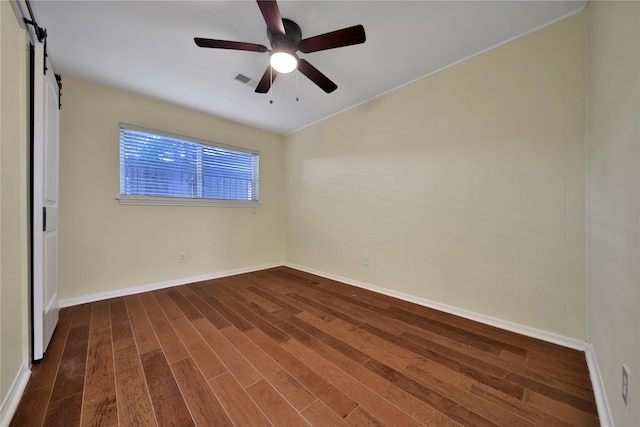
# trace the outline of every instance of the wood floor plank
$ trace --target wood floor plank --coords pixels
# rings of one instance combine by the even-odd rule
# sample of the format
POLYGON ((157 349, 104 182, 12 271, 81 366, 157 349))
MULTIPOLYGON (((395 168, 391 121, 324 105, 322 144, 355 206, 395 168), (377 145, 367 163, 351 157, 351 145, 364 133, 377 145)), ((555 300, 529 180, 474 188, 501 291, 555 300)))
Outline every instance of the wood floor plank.
POLYGON ((36 363, 32 365, 32 370, 29 382, 24 392, 29 392, 32 388, 40 388, 47 385, 51 391, 55 381, 60 362, 71 325, 72 314, 76 307, 68 307, 60 310, 60 318, 46 352, 46 363, 36 363))
POLYGON ((191 358, 186 358, 171 364, 171 369, 176 379, 176 381, 188 406, 195 424, 199 426, 233 426, 233 423, 215 395, 213 391, 191 358))
POLYGON ((111 330, 113 343, 120 340, 134 340, 129 318, 123 298, 114 298, 109 302, 111 321, 111 330))
POLYGON ((441 412, 446 414, 450 417, 464 425, 491 426, 496 426, 499 424, 494 423, 452 400, 452 399, 435 391, 430 389, 409 377, 372 359, 365 363, 365 367, 394 384, 437 409, 441 412))
POLYGON ((255 303, 251 303, 251 309, 253 310, 265 320, 276 326, 290 337, 307 345, 311 345, 311 343, 317 341, 317 339, 313 337, 306 332, 294 326, 275 313, 270 312, 255 303))
POLYGON ((264 294, 262 295, 258 292, 253 292, 249 290, 248 283, 238 283, 235 288, 231 289, 236 295, 246 301, 241 303, 246 306, 250 303, 255 303, 272 312, 283 309, 282 305, 288 306, 289 309, 293 309, 299 312, 299 310, 283 301, 279 300, 273 294, 264 294), (278 304, 274 303, 274 301, 280 303, 278 304))
POLYGON ((262 425, 268 425, 270 424, 264 414, 230 373, 225 373, 208 381, 212 388, 224 407, 227 408, 227 412, 234 423, 239 426, 262 425))
MULTIPOLYGON (((299 283, 305 288, 312 287, 323 293, 340 299, 350 304, 364 308, 377 313, 384 314, 389 307, 389 302, 379 295, 365 289, 346 285, 326 278, 309 278, 309 283, 305 284, 299 283)), ((299 272, 296 272, 292 275, 299 275, 299 272)))
POLYGON ((85 326, 89 325, 91 321, 92 311, 92 304, 82 304, 75 307, 73 314, 71 327, 85 326))
MULTIPOLYGON (((522 336, 520 334, 484 324, 468 319, 463 318, 426 307, 417 305, 406 301, 398 300, 393 300, 392 305, 428 318, 445 322, 453 326, 457 326, 466 330, 484 335, 520 347, 524 346, 528 348, 528 352, 529 358, 537 358, 546 355, 555 359, 560 358, 564 361, 571 361, 571 363, 584 366, 586 368, 584 353, 579 351, 540 340, 522 336)), ((522 361, 522 358, 516 360, 522 361)))
POLYGON ((592 390, 591 384, 589 380, 588 369, 586 365, 584 353, 582 356, 583 361, 576 361, 565 357, 564 355, 552 356, 531 351, 526 363, 527 367, 538 372, 545 372, 553 376, 561 377, 565 381, 570 382, 586 389, 592 390))
MULTIPOLYGON (((297 307, 302 311, 310 314, 316 317, 321 320, 328 322, 334 320, 335 318, 334 316, 326 312, 309 305, 294 296, 299 294, 294 292, 290 292, 289 294, 284 295, 285 301, 289 302, 296 307, 297 307)), ((342 312, 351 314, 353 313, 343 307, 341 310, 342 312)), ((320 302, 325 302, 319 298, 319 295, 312 295, 320 302)))
POLYGON ((315 338, 319 341, 341 352, 358 363, 362 363, 369 359, 371 356, 359 350, 347 343, 342 341, 305 321, 284 311, 279 311, 276 314, 295 327, 307 333, 315 338))
POLYGON ((303 311, 299 308, 294 306, 286 302, 284 297, 275 291, 267 292, 254 286, 250 286, 247 290, 254 293, 259 296, 265 300, 270 302, 274 305, 289 312, 293 314, 297 314, 303 311))
POLYGON ((189 352, 192 358, 197 365, 207 381, 227 371, 226 367, 194 328, 192 324, 183 315, 170 320, 180 338, 189 352))
POLYGON ((213 286, 209 288, 209 292, 212 293, 217 297, 239 316, 243 318, 247 321, 254 327, 258 328, 277 342, 281 342, 288 339, 288 335, 274 326, 263 318, 257 315, 248 307, 243 306, 241 303, 237 302, 237 294, 231 294, 223 287, 213 286))
POLYGON ((358 404, 342 392, 303 362, 294 356, 282 347, 278 345, 267 336, 256 330, 247 331, 247 335, 288 372, 317 397, 342 418, 346 417, 358 404))
POLYGON ((65 426, 207 426, 215 425, 412 426, 425 425, 442 427, 491 426, 589 427, 599 425, 593 390, 584 353, 449 314, 287 267, 277 267, 61 309, 57 327, 44 359, 32 367, 32 375, 10 426, 65 426))
POLYGON ((348 424, 320 400, 316 400, 302 411, 301 415, 313 426, 320 427, 337 427, 339 426, 344 427, 348 426, 348 424))
POLYGON ((547 384, 564 391, 588 399, 594 394, 587 376, 581 375, 577 372, 568 370, 566 367, 560 371, 552 373, 545 369, 534 368, 529 365, 526 360, 516 359, 506 359, 502 356, 496 356, 492 354, 483 352, 450 339, 440 337, 436 337, 431 339, 437 343, 496 366, 521 375, 528 378, 547 384))
POLYGON ((138 297, 136 295, 130 296, 124 298, 125 303, 134 336, 139 353, 142 354, 158 349, 160 346, 152 326, 142 305, 138 297))
POLYGON ((117 407, 119 426, 135 426, 139 425, 152 426, 157 425, 141 363, 129 323, 125 305, 121 298, 110 304, 111 313, 116 391, 117 396, 126 396, 126 399, 121 398, 117 400, 117 407), (114 325, 118 325, 117 329, 114 325))
POLYGON ((265 378, 271 385, 291 403, 294 408, 300 410, 306 407, 313 402, 316 398, 309 390, 302 385, 298 379, 290 374, 260 348, 234 327, 228 327, 220 330, 225 336, 238 350, 265 378))
POLYGON ((473 332, 439 321, 434 320, 392 307, 388 310, 394 317, 406 323, 419 326, 421 328, 442 336, 448 337, 475 347, 488 351, 492 351, 499 355, 501 351, 506 351, 523 356, 527 356, 526 349, 473 332))
POLYGON ((362 322, 361 320, 357 318, 344 313, 342 311, 336 310, 327 305, 318 302, 300 295, 296 293, 291 293, 287 295, 292 298, 329 315, 351 324, 355 326, 359 326, 362 322))
POLYGON ((70 330, 56 378, 50 400, 53 402, 66 399, 70 396, 83 392, 85 376, 87 350, 88 346, 89 328, 89 324, 84 324, 71 328, 70 330))
POLYGON ((66 397, 66 398, 50 403, 48 406, 43 426, 74 426, 79 424, 81 415, 82 396, 82 392, 80 392, 66 397))
POLYGON ((149 294, 147 297, 142 299, 143 305, 163 351, 169 363, 189 357, 189 353, 178 336, 164 312, 159 306, 155 297, 149 294))
POLYGON ((248 388, 247 392, 262 410, 266 415, 274 426, 309 426, 308 422, 303 418, 299 414, 293 407, 289 405, 275 389, 265 381, 261 380, 248 388))
POLYGON ((405 426, 414 426, 418 427, 420 423, 398 408, 381 397, 376 393, 355 378, 352 373, 343 371, 317 353, 296 341, 290 340, 283 346, 300 359, 307 361, 316 372, 322 372, 323 377, 347 396, 360 405, 353 410, 359 407, 364 409, 389 425, 395 424, 405 426))
POLYGON ((210 289, 216 285, 213 281, 205 284, 200 284, 192 287, 203 300, 223 316, 228 322, 239 330, 243 332, 254 327, 252 324, 237 314, 216 297, 210 293, 210 289))
POLYGON ((587 427, 600 425, 597 416, 594 414, 584 412, 562 402, 557 401, 551 398, 536 392, 527 390, 524 401, 529 405, 539 410, 544 413, 550 413, 559 418, 575 426, 582 426, 587 427))
MULTIPOLYGON (((391 384, 384 378, 327 346, 318 346, 313 348, 317 353, 343 371, 348 373, 390 403, 394 405, 424 425, 443 426, 457 426, 461 425, 445 415, 401 388, 391 384)), ((381 414, 379 418, 384 418, 381 414)))
POLYGON ((158 349, 141 355, 142 364, 156 418, 159 426, 174 426, 187 427, 195 425, 169 366, 161 350, 158 349))
MULTIPOLYGON (((221 314, 214 310, 212 306, 207 303, 198 293, 196 293, 193 287, 185 287, 180 287, 180 292, 184 294, 187 289, 191 291, 192 293, 188 300, 210 323, 218 329, 228 326, 229 324, 221 314)), ((193 321, 194 323, 201 319, 197 319, 193 321)))
POLYGON ((315 327, 333 336, 337 339, 351 346, 359 351, 384 363, 398 370, 403 370, 409 364, 406 360, 386 350, 385 347, 380 346, 370 341, 362 339, 355 333, 356 327, 337 318, 330 322, 324 322, 314 316, 302 312, 297 315, 297 317, 315 327))
POLYGON ((354 347, 348 343, 340 340, 328 333, 299 318, 284 310, 279 310, 275 313, 271 313, 254 303, 249 304, 254 311, 273 324, 290 335, 295 339, 308 346, 312 346, 320 342, 330 346, 343 353, 357 362, 361 363, 368 359, 370 356, 354 347))
POLYGON ((162 311, 162 309, 158 302, 155 298, 152 291, 148 292, 145 292, 137 294, 138 298, 143 306, 147 313, 151 311, 158 310, 162 311))
POLYGON ((453 359, 465 365, 472 366, 476 369, 490 375, 500 378, 504 377, 509 371, 502 366, 498 366, 467 354, 439 344, 433 341, 425 339, 416 335, 408 333, 404 333, 399 336, 424 348, 450 359, 453 359))
POLYGON ((259 371, 210 323, 205 319, 198 319, 193 322, 194 326, 210 347, 233 375, 242 387, 247 387, 263 378, 259 371))
POLYGON ((552 414, 541 411, 526 403, 522 400, 511 397, 498 392, 494 389, 477 383, 473 383, 468 391, 482 397, 486 400, 498 404, 503 408, 511 411, 515 414, 519 414, 529 420, 536 425, 548 427, 569 427, 571 424, 556 417, 552 414))
POLYGON ((59 320, 45 355, 46 357, 40 362, 32 365, 30 378, 10 425, 11 427, 32 426, 41 427, 48 408, 43 402, 49 402, 71 325, 72 318, 76 307, 67 307, 60 310, 59 315, 59 320))
MULTIPOLYGON (((322 293, 320 289, 310 288, 306 295, 311 299, 338 310, 347 315, 351 318, 356 319, 359 324, 361 319, 366 319, 367 323, 393 334, 399 334, 407 330, 408 325, 396 319, 385 316, 380 316, 377 311, 373 311, 366 307, 351 304, 347 301, 330 294, 322 293)), ((310 306, 306 306, 310 308, 303 310, 312 314, 316 311, 330 317, 324 320, 330 321, 335 318, 310 306)), ((315 316, 322 318, 321 314, 315 316)))
POLYGON ((163 289, 152 292, 155 298, 169 320, 180 316, 184 316, 184 314, 180 308, 174 303, 173 299, 168 295, 171 291, 170 287, 169 289, 163 289))
POLYGON ((112 338, 110 321, 109 304, 105 301, 94 304, 90 328, 89 343, 87 358, 86 379, 85 383, 81 422, 81 426, 117 426, 118 421, 112 338))
MULTIPOLYGON (((467 360, 462 361, 442 354, 401 337, 393 336, 378 329, 365 324, 362 328, 384 339, 409 350, 419 355, 442 365, 456 372, 460 373, 517 398, 522 398, 524 393, 524 388, 519 385, 502 381, 501 378, 485 372, 482 368, 475 365, 467 360)), ((500 375, 507 374, 504 370, 500 375)))
POLYGON ((174 289, 168 292, 167 294, 173 301, 183 314, 190 322, 203 317, 203 315, 192 305, 190 301, 185 298, 181 293, 174 289))
MULTIPOLYGON (((457 371, 453 370, 446 366, 428 358, 422 357, 399 346, 389 346, 388 343, 382 340, 378 337, 360 329, 358 329, 355 334, 369 341, 373 344, 389 350, 397 358, 403 361, 405 365, 400 370, 391 364, 385 363, 386 365, 398 370, 403 371, 409 366, 414 366, 427 371, 441 378, 447 383, 460 388, 467 389, 475 382, 474 378, 457 371)), ((379 361, 384 363, 384 359, 376 359, 379 361)))
POLYGON ((383 427, 387 425, 376 418, 365 410, 359 405, 345 420, 349 425, 356 427, 383 427))
POLYGON ((10 423, 8 427, 42 427, 48 407, 51 391, 51 385, 45 385, 38 388, 33 386, 25 391, 10 423))
POLYGON ((579 397, 534 380, 527 378, 515 373, 510 373, 506 375, 505 380, 518 385, 542 395, 546 396, 554 400, 570 406, 592 415, 597 415, 597 410, 595 402, 579 397))
POLYGON ((535 425, 534 423, 519 417, 509 410, 469 392, 468 388, 459 388, 443 381, 439 378, 426 371, 414 366, 409 366, 403 373, 412 379, 417 381, 429 389, 446 396, 460 405, 462 405, 474 413, 499 425, 507 425, 515 427, 531 427, 535 425))

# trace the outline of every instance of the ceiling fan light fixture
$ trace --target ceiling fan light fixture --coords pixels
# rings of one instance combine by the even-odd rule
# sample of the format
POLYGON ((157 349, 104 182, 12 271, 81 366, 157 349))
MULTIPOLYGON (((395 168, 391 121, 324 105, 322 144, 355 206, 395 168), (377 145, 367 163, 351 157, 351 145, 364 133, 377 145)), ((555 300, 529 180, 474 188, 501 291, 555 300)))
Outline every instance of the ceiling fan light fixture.
POLYGON ((293 53, 286 51, 273 51, 270 55, 270 64, 273 68, 275 70, 280 73, 287 73, 291 72, 297 68, 298 62, 298 57, 293 53))

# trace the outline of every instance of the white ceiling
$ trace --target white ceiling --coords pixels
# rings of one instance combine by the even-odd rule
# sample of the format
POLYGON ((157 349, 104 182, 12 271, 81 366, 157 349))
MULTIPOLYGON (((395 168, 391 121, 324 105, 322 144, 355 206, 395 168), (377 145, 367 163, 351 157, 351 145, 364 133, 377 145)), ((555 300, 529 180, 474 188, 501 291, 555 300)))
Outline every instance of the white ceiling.
POLYGON ((253 87, 233 80, 238 73, 259 80, 267 65, 268 53, 198 48, 193 41, 194 36, 256 43, 269 46, 264 20, 255 1, 114 1, 76 1, 32 0, 32 6, 39 24, 48 30, 48 48, 56 71, 141 94, 279 134, 287 134, 387 92, 455 63, 581 10, 587 0, 559 1, 367 1, 363 0, 339 1, 282 0, 278 2, 282 17, 292 19, 301 26, 304 38, 358 24, 365 27, 367 41, 363 44, 308 54, 298 53, 339 85, 335 92, 327 95, 301 74, 280 75, 274 85, 272 94, 256 94, 253 87))

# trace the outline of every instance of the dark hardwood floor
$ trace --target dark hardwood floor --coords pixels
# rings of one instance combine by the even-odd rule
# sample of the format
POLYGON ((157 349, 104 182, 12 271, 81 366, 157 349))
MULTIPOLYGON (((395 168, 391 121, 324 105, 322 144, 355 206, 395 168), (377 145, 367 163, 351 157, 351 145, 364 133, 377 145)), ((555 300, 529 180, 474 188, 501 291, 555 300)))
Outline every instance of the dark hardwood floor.
POLYGON ((37 364, 10 426, 248 426, 261 425, 446 426, 599 426, 592 387, 583 353, 499 329, 288 268, 283 267, 62 309, 58 326, 43 363, 37 364))

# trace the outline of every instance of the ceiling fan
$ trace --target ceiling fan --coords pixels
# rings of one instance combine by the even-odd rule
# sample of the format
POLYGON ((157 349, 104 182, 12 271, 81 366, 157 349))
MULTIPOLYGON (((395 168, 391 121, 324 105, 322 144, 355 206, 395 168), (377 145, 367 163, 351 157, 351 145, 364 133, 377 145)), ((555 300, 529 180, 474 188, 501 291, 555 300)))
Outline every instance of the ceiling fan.
POLYGON ((195 44, 200 47, 250 51, 261 52, 269 52, 270 63, 254 91, 258 93, 267 93, 279 73, 287 73, 297 69, 324 91, 330 93, 337 89, 337 85, 307 61, 303 58, 299 58, 295 51, 310 53, 330 49, 364 43, 366 38, 362 24, 303 39, 300 27, 291 20, 282 18, 276 0, 256 0, 267 26, 267 33, 272 49, 270 50, 265 46, 259 44, 194 37, 195 44))

